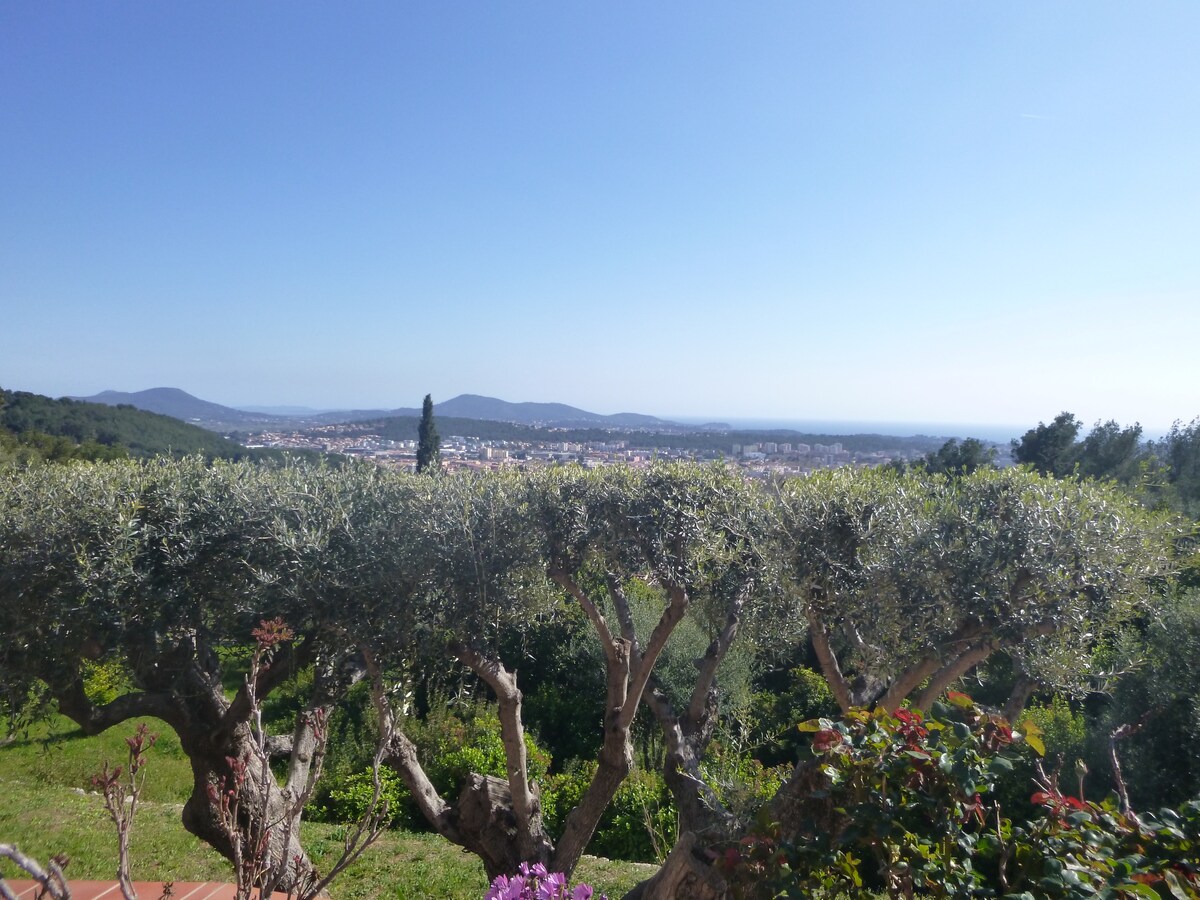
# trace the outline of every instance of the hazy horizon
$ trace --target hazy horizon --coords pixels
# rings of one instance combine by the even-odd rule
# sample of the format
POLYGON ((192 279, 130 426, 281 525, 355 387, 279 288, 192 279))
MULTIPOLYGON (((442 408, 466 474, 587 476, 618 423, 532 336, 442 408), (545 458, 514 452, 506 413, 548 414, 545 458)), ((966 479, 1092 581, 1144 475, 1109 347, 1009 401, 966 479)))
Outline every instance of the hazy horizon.
MULTIPOLYGON (((718 415, 700 416, 664 413, 629 407, 610 412, 581 407, 567 403, 586 412, 604 415, 630 413, 653 416, 665 421, 688 425, 723 424, 734 430, 788 430, 811 434, 847 435, 856 434, 878 434, 905 437, 920 435, 962 439, 972 437, 1004 444, 1052 417, 1021 424, 1004 423, 889 420, 860 420, 839 418, 751 417, 718 415)), ((419 400, 411 403, 394 403, 382 406, 342 405, 320 408, 302 404, 224 403, 219 404, 238 410, 284 415, 303 415, 355 410, 374 410, 388 411, 400 408, 419 409, 419 400)), ((489 397, 511 403, 565 403, 561 400, 548 399, 530 400, 501 397, 476 391, 463 393, 489 397)), ((1143 433, 1144 439, 1158 439, 1166 433, 1166 428, 1148 428, 1143 433)), ((175 386, 162 385, 158 388, 181 390, 201 400, 219 402, 175 386)), ((98 391, 92 394, 73 393, 65 396, 88 397, 103 393, 98 391)), ((435 405, 455 397, 434 398, 435 405)), ((1096 423, 1081 420, 1086 430, 1096 423)))

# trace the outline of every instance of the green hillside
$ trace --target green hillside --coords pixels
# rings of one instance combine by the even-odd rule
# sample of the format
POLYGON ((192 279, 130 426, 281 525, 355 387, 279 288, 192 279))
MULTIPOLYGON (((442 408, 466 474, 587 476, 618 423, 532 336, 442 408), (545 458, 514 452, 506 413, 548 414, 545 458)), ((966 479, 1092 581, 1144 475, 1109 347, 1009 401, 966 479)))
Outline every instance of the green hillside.
POLYGON ((198 453, 225 459, 272 457, 274 453, 249 450, 215 433, 170 417, 136 409, 131 406, 111 406, 67 399, 54 399, 32 393, 0 390, 0 455, 54 460, 111 458, 123 456, 148 457, 165 454, 180 456, 198 453))

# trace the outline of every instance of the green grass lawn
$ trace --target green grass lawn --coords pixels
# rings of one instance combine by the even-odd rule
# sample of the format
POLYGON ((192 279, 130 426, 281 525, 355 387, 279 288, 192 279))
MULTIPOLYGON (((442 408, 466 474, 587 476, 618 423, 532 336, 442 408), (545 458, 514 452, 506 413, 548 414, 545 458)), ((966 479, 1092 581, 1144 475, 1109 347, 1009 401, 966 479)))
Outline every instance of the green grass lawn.
MULTIPOLYGON (((0 842, 12 843, 43 863, 52 855, 63 852, 70 858, 67 875, 80 880, 115 878, 117 837, 100 796, 92 791, 90 780, 106 759, 112 764, 125 764, 125 737, 133 732, 135 721, 91 739, 83 736, 61 718, 0 749, 0 842)), ((185 831, 180 821, 181 807, 190 790, 191 770, 173 733, 159 721, 149 721, 150 728, 161 736, 148 756, 147 783, 132 835, 133 875, 137 880, 232 881, 231 867, 220 855, 185 831)), ((333 900, 434 897, 449 900, 481 900, 488 884, 479 860, 436 835, 395 830, 387 833, 331 885, 333 900)), ((616 898, 653 871, 654 866, 585 857, 573 876, 616 898)), ((335 861, 341 849, 341 827, 307 822, 303 827, 303 840, 319 869, 335 861)), ((19 877, 13 866, 0 863, 0 875, 19 877)))

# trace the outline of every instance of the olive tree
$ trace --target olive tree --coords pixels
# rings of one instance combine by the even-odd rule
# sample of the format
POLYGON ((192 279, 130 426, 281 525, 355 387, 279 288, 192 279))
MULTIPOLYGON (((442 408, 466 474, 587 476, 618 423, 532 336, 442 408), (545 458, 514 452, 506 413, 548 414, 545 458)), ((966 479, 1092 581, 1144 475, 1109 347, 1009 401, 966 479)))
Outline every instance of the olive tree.
POLYGON ((176 732, 193 770, 193 788, 183 810, 183 825, 232 860, 258 850, 242 845, 252 834, 265 841, 263 881, 285 889, 316 882, 298 833, 304 797, 321 765, 327 719, 337 701, 363 673, 356 646, 340 623, 337 591, 347 588, 334 563, 354 547, 360 518, 379 505, 381 480, 372 469, 278 468, 156 460, 150 463, 47 467, 3 474, 0 489, 0 629, 8 636, 0 652, 0 672, 16 698, 36 679, 46 684, 60 711, 92 735, 138 716, 158 717, 176 732), (311 689, 289 735, 265 736, 256 713, 264 699, 301 669, 312 669, 311 689), (257 622, 277 618, 287 623, 291 635, 273 650, 273 660, 246 678, 244 649, 257 622), (95 661, 111 661, 125 668, 132 688, 106 703, 92 699, 85 686, 86 667, 95 661), (222 789, 239 786, 238 821, 231 822, 222 808, 222 789), (273 776, 263 753, 286 760, 282 783, 273 776))
POLYGON ((1000 650, 1015 658, 1029 675, 1046 684, 1061 686, 1090 672, 1090 654, 1099 636, 1134 617, 1152 601, 1158 579, 1168 571, 1167 521, 1150 515, 1115 487, 1073 479, 1059 480, 1018 469, 980 470, 962 479, 899 477, 884 471, 837 470, 787 485, 781 494, 785 546, 795 609, 804 616, 822 671, 842 709, 878 704, 892 711, 906 698, 924 709, 950 685, 1000 650))
MULTIPOLYGON (((735 606, 745 602, 746 588, 731 573, 737 564, 752 568, 735 547, 742 538, 731 525, 742 515, 746 486, 722 470, 660 465, 647 471, 619 468, 591 471, 572 466, 538 472, 467 476, 423 482, 427 505, 416 513, 424 526, 417 540, 420 578, 378 605, 357 630, 374 636, 363 648, 382 679, 403 665, 438 666, 438 658, 458 661, 489 686, 496 698, 507 765, 505 779, 471 776, 457 799, 443 797, 434 789, 402 724, 380 696, 380 716, 395 723, 388 762, 398 770, 427 819, 441 834, 479 855, 490 875, 513 871, 521 861, 538 861, 569 875, 633 763, 632 730, 639 702, 652 691, 663 715, 675 715, 654 679, 654 668, 676 627, 693 608, 723 591, 735 606), (555 843, 543 827, 538 787, 529 778, 516 661, 503 658, 503 636, 547 622, 566 602, 581 608, 604 655, 606 701, 596 772, 555 843), (660 606, 650 633, 638 634, 627 593, 636 580, 660 606)), ((688 728, 711 727, 705 716, 716 667, 736 632, 736 624, 724 623, 724 635, 699 679, 697 709, 667 733, 681 771, 697 771, 698 755, 689 755, 688 728)))
MULTIPOLYGON (((1059 481, 1022 470, 981 470, 957 479, 844 468, 785 483, 767 514, 777 516, 773 554, 784 568, 775 622, 780 640, 810 640, 830 689, 843 709, 877 706, 892 711, 905 701, 925 709, 951 685, 998 651, 1012 656, 1033 681, 1063 686, 1092 672, 1091 652, 1106 633, 1151 607, 1160 578, 1168 571, 1167 523, 1146 514, 1133 500, 1109 486, 1075 480, 1059 481)), ((707 853, 722 830, 681 831, 680 839, 660 872, 633 892, 639 898, 724 898, 729 892, 707 853)), ((790 835, 803 816, 809 794, 821 786, 812 765, 800 765, 768 804, 765 815, 790 835)), ((1012 703, 1024 702, 1026 687, 1019 685, 1012 703)), ((687 789, 682 780, 671 786, 678 792, 687 789)))
MULTIPOLYGON (((240 815, 269 836, 270 879, 285 889, 312 874, 298 836, 303 797, 320 768, 329 713, 355 682, 369 680, 381 725, 380 759, 397 768, 425 816, 440 833, 481 857, 491 876, 535 860, 570 874, 633 762, 632 728, 644 699, 665 735, 665 777, 680 810, 681 838, 660 873, 634 891, 640 897, 720 897, 725 889, 702 851, 746 827, 723 807, 699 768, 721 701, 719 670, 738 640, 811 642, 832 692, 842 707, 924 705, 995 652, 1009 654, 1031 678, 1058 685, 1087 672, 1098 637, 1144 609, 1167 566, 1163 525, 1111 487, 1017 471, 981 470, 957 479, 838 469, 765 490, 719 467, 579 468, 427 479, 360 466, 267 468, 187 460, 0 471, 0 630, 0 674, 11 706, 38 680, 86 733, 96 733, 135 716, 157 716, 177 731, 195 778, 183 823, 232 859, 239 852, 212 788, 235 778, 236 760, 283 759, 281 779, 266 764, 243 766, 248 801, 240 815), (518 659, 504 656, 504 639, 558 615, 569 604, 581 610, 603 654, 605 703, 596 772, 556 842, 542 825, 539 791, 528 774, 518 659), (411 673, 449 664, 466 665, 496 696, 507 765, 505 778, 471 777, 457 798, 441 797, 428 778, 390 696, 411 673), (710 638, 687 689, 670 689, 657 672, 672 636, 687 618, 710 638), (262 700, 301 670, 312 671, 307 695, 288 735, 265 736, 255 712, 262 700), (279 618, 290 627, 269 665, 250 671, 237 653, 259 621, 279 618), (96 660, 120 660, 134 688, 107 703, 89 697, 84 673, 96 660), (630 601, 634 593, 656 606, 648 629, 630 601)), ((772 802, 769 813, 785 821, 810 783, 799 771, 772 802)))

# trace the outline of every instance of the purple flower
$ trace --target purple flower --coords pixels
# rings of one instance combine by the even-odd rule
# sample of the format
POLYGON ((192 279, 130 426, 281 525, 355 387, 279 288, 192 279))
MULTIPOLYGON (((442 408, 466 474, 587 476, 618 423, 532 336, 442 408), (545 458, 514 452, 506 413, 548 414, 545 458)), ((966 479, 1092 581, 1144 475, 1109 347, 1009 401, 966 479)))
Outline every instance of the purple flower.
POLYGON ((561 872, 548 873, 537 887, 536 900, 562 900, 566 890, 566 878, 561 872))
POLYGON ((526 881, 522 874, 510 878, 501 874, 493 882, 484 900, 524 900, 528 897, 526 881))
MULTIPOLYGON (((526 863, 520 863, 518 875, 510 876, 501 875, 494 880, 484 900, 591 900, 595 896, 592 886, 582 883, 571 889, 563 872, 548 872, 544 865, 539 863, 531 867, 526 863)), ((606 895, 600 895, 599 900, 607 900, 606 895)))

